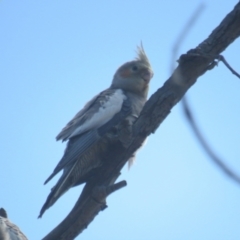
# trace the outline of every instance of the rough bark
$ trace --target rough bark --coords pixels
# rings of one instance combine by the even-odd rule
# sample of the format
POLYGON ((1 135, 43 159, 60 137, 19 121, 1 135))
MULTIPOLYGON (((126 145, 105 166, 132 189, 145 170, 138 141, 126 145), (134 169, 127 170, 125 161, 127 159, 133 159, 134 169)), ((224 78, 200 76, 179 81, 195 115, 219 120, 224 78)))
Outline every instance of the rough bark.
POLYGON ((143 110, 140 116, 134 125, 134 130, 133 141, 127 150, 117 144, 106 157, 104 165, 101 167, 94 178, 87 182, 77 202, 72 210, 64 220, 43 239, 45 240, 66 239, 73 239, 85 229, 99 212, 106 208, 106 199, 108 195, 126 185, 126 181, 114 184, 119 175, 122 168, 128 160, 139 147, 148 135, 155 132, 155 131, 168 115, 173 107, 178 103, 190 87, 195 83, 197 79, 207 71, 211 69, 216 65, 215 61, 220 53, 222 53, 234 40, 240 36, 240 3, 238 2, 234 9, 227 15, 215 30, 211 33, 209 37, 197 46, 181 56, 178 62, 179 64, 172 75, 150 98, 145 105, 143 110))

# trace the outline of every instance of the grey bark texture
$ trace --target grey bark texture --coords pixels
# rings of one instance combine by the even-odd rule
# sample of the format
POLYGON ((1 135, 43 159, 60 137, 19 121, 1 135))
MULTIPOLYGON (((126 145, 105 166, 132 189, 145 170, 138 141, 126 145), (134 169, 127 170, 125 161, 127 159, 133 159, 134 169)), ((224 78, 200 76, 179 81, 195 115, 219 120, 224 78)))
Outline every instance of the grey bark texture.
POLYGON ((134 125, 134 129, 133 140, 130 146, 126 149, 118 144, 112 150, 105 158, 103 166, 99 170, 91 181, 87 182, 78 200, 73 208, 66 218, 54 229, 48 235, 43 238, 45 240, 66 239, 73 239, 81 233, 90 223, 99 212, 107 207, 106 202, 107 196, 116 190, 126 185, 126 181, 114 184, 119 175, 122 168, 127 161, 140 146, 147 136, 156 131, 156 130, 169 114, 171 110, 181 99, 190 87, 195 84, 198 78, 216 65, 216 60, 219 54, 223 52, 230 44, 240 36, 240 2, 238 2, 234 8, 223 20, 216 29, 212 32, 208 38, 201 43, 195 48, 180 56, 178 61, 179 65, 175 70, 172 75, 150 98, 145 105, 139 117, 134 125))

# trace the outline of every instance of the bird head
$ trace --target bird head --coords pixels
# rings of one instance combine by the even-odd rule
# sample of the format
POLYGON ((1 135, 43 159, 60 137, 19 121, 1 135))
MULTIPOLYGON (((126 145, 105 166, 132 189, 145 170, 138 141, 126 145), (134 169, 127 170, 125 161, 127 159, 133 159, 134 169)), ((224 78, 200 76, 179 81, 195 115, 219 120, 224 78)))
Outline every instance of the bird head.
POLYGON ((142 96, 147 97, 149 87, 149 83, 151 79, 153 76, 153 71, 144 50, 142 45, 139 47, 137 47, 137 56, 135 60, 128 62, 124 64, 120 67, 118 69, 114 75, 113 80, 111 86, 111 88, 120 88, 126 91, 132 92, 142 96))

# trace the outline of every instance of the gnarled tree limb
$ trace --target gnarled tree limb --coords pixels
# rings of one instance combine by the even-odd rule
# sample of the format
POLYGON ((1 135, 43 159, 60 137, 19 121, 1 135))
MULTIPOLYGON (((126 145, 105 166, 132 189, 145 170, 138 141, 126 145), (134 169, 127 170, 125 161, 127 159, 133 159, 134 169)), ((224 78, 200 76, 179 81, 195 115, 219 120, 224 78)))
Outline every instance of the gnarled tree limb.
POLYGON ((140 116, 134 125, 134 132, 133 141, 129 148, 125 149, 117 143, 112 150, 104 160, 105 161, 103 165, 96 174, 93 179, 87 182, 77 202, 72 210, 66 218, 53 230, 43 240, 68 239, 73 239, 85 229, 98 213, 106 207, 106 198, 113 189, 115 190, 120 186, 113 185, 119 175, 122 168, 128 160, 144 141, 147 136, 154 132, 169 114, 174 105, 179 102, 190 87, 196 82, 197 78, 204 74, 208 70, 215 66, 215 58, 231 44, 234 40, 240 36, 240 2, 235 7, 223 20, 220 24, 210 35, 210 36, 196 47, 180 57, 178 66, 171 77, 164 83, 163 87, 159 88, 150 98, 147 102, 140 116))

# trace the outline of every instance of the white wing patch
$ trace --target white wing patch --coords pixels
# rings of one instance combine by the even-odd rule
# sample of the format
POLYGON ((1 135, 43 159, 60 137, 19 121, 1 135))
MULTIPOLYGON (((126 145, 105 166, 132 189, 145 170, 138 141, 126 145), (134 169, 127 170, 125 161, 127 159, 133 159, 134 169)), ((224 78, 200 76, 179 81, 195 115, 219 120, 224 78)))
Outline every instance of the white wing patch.
POLYGON ((126 97, 121 89, 116 89, 118 90, 115 90, 114 94, 110 96, 104 101, 100 102, 101 106, 95 114, 83 124, 74 130, 72 134, 68 137, 70 138, 88 130, 93 128, 97 128, 103 125, 109 121, 114 115, 120 111, 124 100, 126 99, 126 97))

